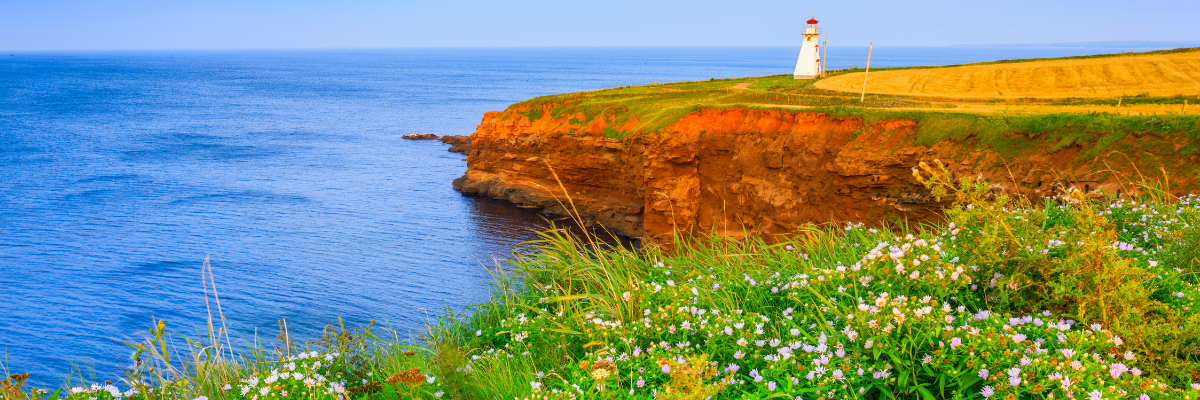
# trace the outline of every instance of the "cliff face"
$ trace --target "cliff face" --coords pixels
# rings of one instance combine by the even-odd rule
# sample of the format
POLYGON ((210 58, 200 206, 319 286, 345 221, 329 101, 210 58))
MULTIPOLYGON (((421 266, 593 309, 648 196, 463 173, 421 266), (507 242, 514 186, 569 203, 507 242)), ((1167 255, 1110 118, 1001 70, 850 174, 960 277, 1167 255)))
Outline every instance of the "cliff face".
MULTIPOLYGON (((936 218, 939 207, 911 174, 917 163, 939 159, 958 175, 981 175, 998 190, 1051 197, 1070 185, 1089 192, 1101 187, 1110 192, 1122 189, 1117 172, 1098 173, 1097 162, 1081 162, 1078 147, 1068 147, 1049 155, 1036 150, 1003 160, 996 151, 978 146, 972 139, 939 141, 931 145, 916 144, 917 123, 908 119, 884 120, 867 126, 858 118, 835 118, 826 114, 737 108, 700 110, 651 135, 634 134, 624 139, 605 138, 604 132, 631 128, 636 119, 617 127, 604 115, 586 121, 582 114, 551 117, 549 112, 531 113, 541 117, 529 120, 528 106, 517 106, 505 112, 488 112, 472 137, 467 173, 453 184, 465 194, 507 199, 523 207, 540 208, 551 214, 565 214, 571 207, 590 224, 598 224, 628 236, 662 240, 681 230, 695 229, 735 236, 746 233, 767 236, 789 232, 806 223, 863 222, 875 226, 936 218)), ((1121 148, 1136 152, 1140 143, 1135 135, 1122 139, 1121 148)), ((1200 163, 1196 156, 1175 159, 1167 167, 1200 163)), ((1173 182, 1180 190, 1194 187, 1194 181, 1173 182)), ((1187 142, 1174 146, 1177 153, 1187 142)))

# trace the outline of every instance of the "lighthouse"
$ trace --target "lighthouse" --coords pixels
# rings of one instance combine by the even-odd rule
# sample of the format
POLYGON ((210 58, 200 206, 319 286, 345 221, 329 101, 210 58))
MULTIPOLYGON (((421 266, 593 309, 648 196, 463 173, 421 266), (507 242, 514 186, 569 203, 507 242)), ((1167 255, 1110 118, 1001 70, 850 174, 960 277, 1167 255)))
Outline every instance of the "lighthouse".
POLYGON ((804 32, 804 39, 794 72, 794 79, 813 79, 819 77, 823 74, 823 64, 820 56, 818 40, 820 33, 817 27, 818 21, 814 18, 807 21, 807 26, 804 32))

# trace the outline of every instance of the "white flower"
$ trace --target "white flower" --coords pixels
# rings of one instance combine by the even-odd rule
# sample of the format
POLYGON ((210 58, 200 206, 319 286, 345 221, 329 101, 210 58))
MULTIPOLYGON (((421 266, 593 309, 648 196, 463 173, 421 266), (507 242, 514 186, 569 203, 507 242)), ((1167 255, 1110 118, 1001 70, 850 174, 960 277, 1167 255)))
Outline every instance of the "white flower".
POLYGON ((426 378, 426 382, 430 384, 434 383, 434 382, 436 379, 436 377, 434 376, 429 376, 426 378))
POLYGON ((1089 393, 1088 399, 1091 400, 1102 400, 1103 398, 1102 393, 1098 390, 1094 390, 1089 393))
POLYGON ((529 383, 531 384, 531 386, 534 391, 540 391, 543 383, 534 381, 529 383))

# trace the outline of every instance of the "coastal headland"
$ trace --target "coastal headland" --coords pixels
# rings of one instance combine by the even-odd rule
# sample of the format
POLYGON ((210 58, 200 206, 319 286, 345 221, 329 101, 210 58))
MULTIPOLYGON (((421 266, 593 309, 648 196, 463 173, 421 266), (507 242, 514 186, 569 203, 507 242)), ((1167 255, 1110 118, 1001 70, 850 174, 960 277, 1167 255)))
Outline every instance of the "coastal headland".
POLYGON ((956 176, 975 176, 991 185, 993 192, 1018 194, 1032 198, 1061 197, 1073 190, 1091 193, 1129 194, 1150 177, 1170 183, 1162 189, 1174 194, 1194 192, 1200 183, 1199 85, 1192 96, 1180 95, 1200 79, 1200 68, 1179 68, 1200 59, 1200 48, 1164 52, 986 63, 947 68, 873 70, 870 75, 887 83, 867 84, 867 95, 860 98, 862 71, 832 71, 827 79, 803 80, 775 76, 634 86, 541 97, 515 104, 503 111, 486 113, 474 135, 466 174, 453 183, 462 193, 503 199, 553 215, 577 213, 587 222, 627 236, 661 240, 688 230, 769 237, 790 232, 807 223, 861 222, 877 226, 893 226, 934 219, 942 207, 911 173, 916 164, 940 160, 956 176), (974 97, 972 80, 989 80, 1013 70, 1035 78, 1044 65, 1082 65, 1084 70, 1160 66, 1174 72, 1147 76, 1147 82, 1131 82, 1131 74, 1116 74, 1111 82, 1092 76, 1085 82, 1091 98, 1061 85, 1027 85, 1020 98, 974 97), (927 84, 950 72, 960 85, 897 95, 895 88, 901 74, 919 76, 927 84), (956 68, 987 71, 975 74, 957 72, 956 68), (1034 97, 1043 88, 1050 96, 1034 97), (1127 97, 1129 89, 1142 94, 1127 97))

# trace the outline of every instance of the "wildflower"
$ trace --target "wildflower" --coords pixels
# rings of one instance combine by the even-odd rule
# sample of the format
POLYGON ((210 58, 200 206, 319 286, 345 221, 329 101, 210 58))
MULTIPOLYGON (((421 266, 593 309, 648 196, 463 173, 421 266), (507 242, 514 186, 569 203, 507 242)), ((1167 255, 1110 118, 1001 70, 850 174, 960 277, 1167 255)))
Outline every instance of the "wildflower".
POLYGON ((1023 334, 1015 334, 1011 336, 1011 337, 1014 343, 1019 343, 1023 341, 1027 338, 1027 336, 1023 334))
POLYGON ((1063 391, 1069 391, 1069 388, 1076 382, 1073 382, 1069 376, 1065 376, 1062 379, 1061 383, 1060 381, 1060 387, 1061 387, 1063 391))
POLYGON ((771 391, 775 391, 776 387, 776 383, 773 381, 769 381, 767 384, 768 390, 771 391))
POLYGON ((1012 386, 1018 386, 1023 380, 1019 378, 1020 372, 1020 368, 1014 367, 1007 371, 1007 373, 1009 376, 1009 384, 1012 386))
POLYGON ((952 348, 953 349, 957 348, 957 347, 962 345, 961 340, 960 338, 956 337, 955 337, 950 340, 950 344, 952 348))
MULTIPOLYGON (((597 368, 590 373, 593 379, 601 381, 605 379, 610 376, 610 372, 606 369, 602 368, 597 368)), ((663 365, 664 373, 666 373, 669 371, 669 367, 667 365, 663 365)))
POLYGON ((983 397, 988 398, 992 397, 994 394, 994 390, 992 386, 984 386, 980 393, 983 397))
POLYGON ((1109 373, 1112 378, 1115 379, 1119 378, 1122 373, 1129 371, 1125 365, 1121 363, 1115 363, 1110 365, 1110 369, 1109 373))
MULTIPOLYGON (((208 397, 202 395, 195 398, 193 399, 196 400, 208 400, 208 397)), ((118 395, 114 394, 114 397, 121 397, 118 395)))
MULTIPOLYGON (((669 364, 663 363, 661 367, 661 372, 665 374, 669 374, 671 370, 669 364)), ((739 358, 741 357, 737 357, 735 358, 739 358)))
POLYGON ((1102 400, 1103 398, 1102 393, 1098 390, 1094 390, 1089 393, 1088 399, 1091 400, 1102 400))
POLYGON ((1147 394, 1143 393, 1137 398, 1140 400, 1150 400, 1150 398, 1147 394))
POLYGON ((738 350, 733 355, 735 359, 742 359, 745 355, 745 353, 740 350, 738 350))
POLYGON ((990 373, 991 372, 987 369, 981 369, 978 374, 979 378, 987 379, 990 373))

